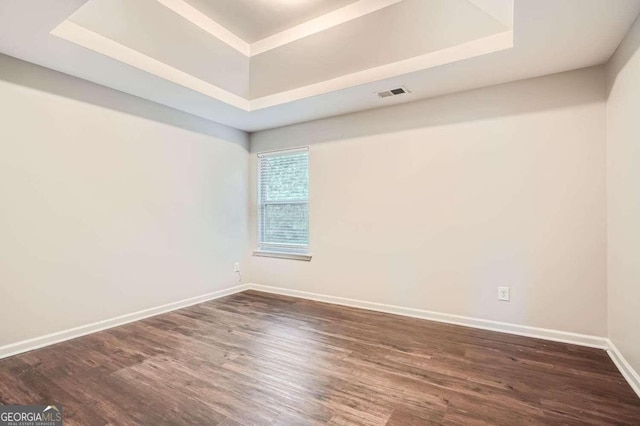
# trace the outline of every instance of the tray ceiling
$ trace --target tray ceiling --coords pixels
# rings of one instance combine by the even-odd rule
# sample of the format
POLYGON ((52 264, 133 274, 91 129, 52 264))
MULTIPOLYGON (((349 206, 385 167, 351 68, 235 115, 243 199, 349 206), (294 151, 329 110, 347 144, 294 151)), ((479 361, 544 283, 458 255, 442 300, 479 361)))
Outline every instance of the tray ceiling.
MULTIPOLYGON (((355 2, 327 1, 322 9, 315 1, 303 2, 307 7, 291 8, 298 11, 297 17, 317 13, 333 4, 334 10, 292 28, 250 45, 219 23, 211 20, 213 2, 221 9, 225 2, 169 0, 90 0, 51 32, 56 36, 246 111, 253 111, 345 88, 476 56, 512 47, 513 35, 510 21, 506 25, 479 6, 487 0, 361 0, 355 2), (192 7, 196 2, 199 7, 208 6, 206 17, 192 7), (263 46, 273 38, 269 49, 263 46)), ((266 11, 273 13, 283 8, 286 1, 273 1, 265 8, 262 0, 243 0, 236 5, 245 7, 252 3, 257 7, 243 10, 241 16, 250 15, 256 19, 266 11)), ((498 0, 504 15, 508 15, 512 7, 511 0, 498 0)), ((227 10, 224 20, 228 20, 232 13, 227 10)))
POLYGON ((250 131, 425 98, 468 89, 604 63, 610 57, 640 10, 640 0, 231 0, 0 0, 0 52, 7 54, 228 125, 250 131), (405 85, 411 93, 382 99, 375 94, 405 85))
POLYGON ((249 44, 301 24, 305 22, 341 8, 357 1, 358 0, 184 0, 190 5, 227 29, 249 44))

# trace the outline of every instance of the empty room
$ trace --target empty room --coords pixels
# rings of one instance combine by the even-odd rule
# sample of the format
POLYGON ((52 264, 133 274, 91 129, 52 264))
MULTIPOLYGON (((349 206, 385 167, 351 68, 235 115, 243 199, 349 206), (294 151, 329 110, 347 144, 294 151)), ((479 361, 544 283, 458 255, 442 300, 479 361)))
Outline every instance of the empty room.
POLYGON ((0 0, 0 426, 119 425, 610 425, 640 425, 640 0, 0 0))

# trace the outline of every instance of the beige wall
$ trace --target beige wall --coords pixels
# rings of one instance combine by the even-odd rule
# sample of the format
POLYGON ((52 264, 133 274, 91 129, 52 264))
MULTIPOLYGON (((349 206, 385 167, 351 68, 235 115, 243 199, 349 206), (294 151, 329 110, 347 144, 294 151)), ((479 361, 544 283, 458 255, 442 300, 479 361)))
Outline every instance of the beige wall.
MULTIPOLYGON (((253 152, 310 144, 311 206, 311 263, 247 256, 246 281, 298 290, 546 328, 604 336, 607 330, 605 178, 606 90, 604 69, 599 67, 507 84, 419 102, 255 133, 250 140, 253 152), (511 303, 497 301, 497 286, 511 286, 511 303)), ((252 248, 255 244, 255 186, 251 187, 252 248)), ((255 183, 255 154, 252 158, 250 182, 255 183)))
POLYGON ((0 346, 238 285, 233 265, 247 248, 247 135, 146 101, 0 55, 0 285, 0 346))
POLYGON ((609 93, 607 112, 607 122, 608 230, 608 275, 609 337, 636 371, 640 373, 640 20, 636 22, 610 62, 608 71, 609 93))
MULTIPOLYGON (((311 166, 311 244, 314 257, 310 263, 248 256, 246 240, 255 245, 255 190, 254 183, 255 155, 247 162, 247 137, 244 133, 55 72, 0 56, 0 197, 3 203, 0 212, 0 345, 74 327, 236 285, 232 264, 243 256, 244 281, 453 314, 603 336, 607 334, 605 160, 606 91, 604 70, 601 66, 422 101, 252 134, 252 152, 310 144, 311 166), (497 286, 512 287, 512 302, 497 302, 497 286)), ((617 311, 610 314, 612 336, 621 347, 627 348, 617 333, 617 311)), ((615 108, 616 86, 612 89, 609 117, 615 108)), ((616 292, 610 291, 612 311, 616 292)))

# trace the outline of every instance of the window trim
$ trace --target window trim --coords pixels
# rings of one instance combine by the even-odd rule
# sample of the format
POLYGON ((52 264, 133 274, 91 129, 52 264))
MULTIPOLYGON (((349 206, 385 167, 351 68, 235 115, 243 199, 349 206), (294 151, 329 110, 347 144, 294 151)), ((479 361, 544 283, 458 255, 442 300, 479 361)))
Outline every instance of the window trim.
POLYGON ((312 255, 310 254, 286 253, 274 251, 254 250, 253 256, 260 257, 264 257, 273 258, 294 260, 305 261, 312 261, 312 255))
MULTIPOLYGON (((310 250, 311 244, 296 244, 274 243, 262 243, 264 228, 263 222, 265 218, 261 212, 264 206, 268 205, 299 204, 306 204, 310 207, 310 190, 308 200, 279 201, 262 203, 260 165, 260 159, 264 157, 277 156, 287 153, 307 152, 308 170, 310 174, 309 146, 301 146, 292 148, 259 152, 256 156, 257 160, 256 169, 256 199, 257 203, 256 226, 257 224, 256 235, 257 241, 253 256, 266 257, 295 260, 310 261, 312 257, 310 250)), ((309 181, 308 185, 311 186, 309 181)))

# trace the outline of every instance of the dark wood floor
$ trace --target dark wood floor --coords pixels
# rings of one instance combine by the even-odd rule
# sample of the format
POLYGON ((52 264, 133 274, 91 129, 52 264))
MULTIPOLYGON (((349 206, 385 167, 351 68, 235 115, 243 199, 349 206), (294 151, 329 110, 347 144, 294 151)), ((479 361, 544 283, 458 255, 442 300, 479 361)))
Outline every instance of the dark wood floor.
POLYGON ((97 425, 101 424, 296 425, 319 424, 347 425, 508 424, 640 424, 640 400, 621 376, 604 351, 366 311, 250 291, 141 321, 0 361, 0 404, 62 404, 67 424, 97 425))

